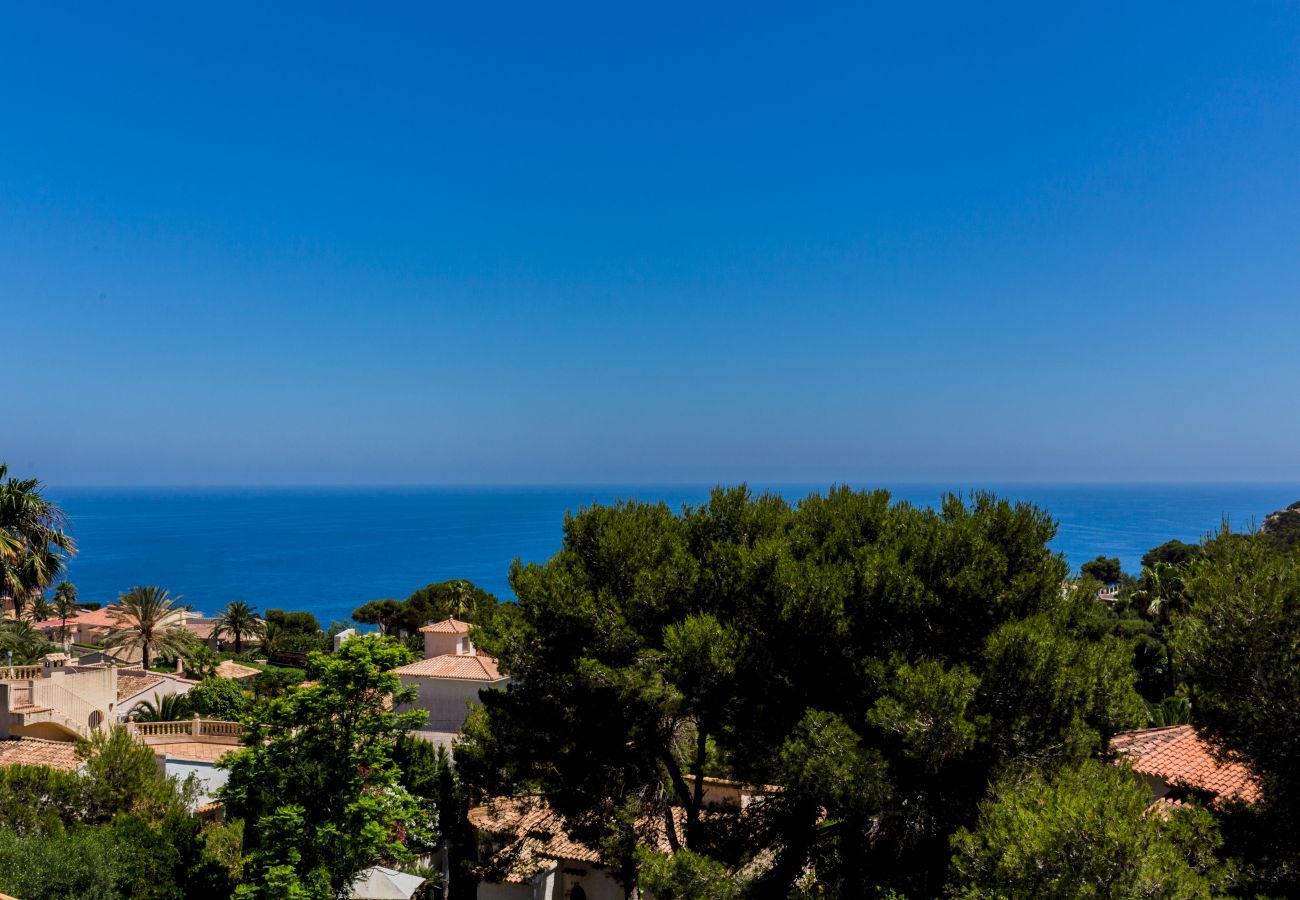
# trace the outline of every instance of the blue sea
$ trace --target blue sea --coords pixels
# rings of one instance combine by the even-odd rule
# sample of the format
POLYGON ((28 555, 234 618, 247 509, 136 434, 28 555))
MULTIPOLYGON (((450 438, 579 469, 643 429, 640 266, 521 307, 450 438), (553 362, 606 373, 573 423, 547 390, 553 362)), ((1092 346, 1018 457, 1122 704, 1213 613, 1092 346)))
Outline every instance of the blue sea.
MULTIPOLYGON (((47 488, 48 495, 68 511, 80 550, 68 573, 84 600, 106 603, 135 584, 157 584, 183 596, 196 610, 212 613, 231 600, 244 600, 261 608, 309 609, 325 624, 344 619, 361 603, 382 597, 401 598, 429 582, 463 577, 505 599, 512 596, 507 577, 511 560, 544 561, 560 547, 564 512, 621 498, 665 501, 674 507, 705 501, 707 485, 469 488, 156 488, 47 488)), ((1300 485, 906 485, 887 486, 897 499, 934 506, 947 490, 986 489, 1044 506, 1061 524, 1054 545, 1074 567, 1100 554, 1119 557, 1128 571, 1137 572, 1142 553, 1172 537, 1193 542, 1217 528, 1226 516, 1236 531, 1256 525, 1270 512, 1300 499, 1300 485)), ((799 485, 752 486, 795 501, 825 486, 799 485)))

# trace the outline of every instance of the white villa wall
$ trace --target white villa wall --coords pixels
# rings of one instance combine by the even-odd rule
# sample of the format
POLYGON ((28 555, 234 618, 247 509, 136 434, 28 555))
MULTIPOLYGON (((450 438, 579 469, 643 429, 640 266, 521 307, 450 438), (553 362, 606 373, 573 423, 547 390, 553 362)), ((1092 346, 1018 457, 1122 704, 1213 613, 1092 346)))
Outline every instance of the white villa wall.
POLYGON ((404 686, 417 688, 418 696, 414 704, 401 706, 401 711, 419 708, 428 713, 428 720, 421 729, 438 732, 459 732, 468 714, 470 704, 479 705, 479 691, 494 687, 496 683, 463 679, 446 679, 401 675, 401 680, 404 686))
POLYGON ((183 782, 193 774, 198 794, 193 801, 197 807, 216 799, 217 791, 228 782, 229 771, 214 764, 194 761, 174 760, 165 760, 164 771, 166 775, 176 777, 179 782, 183 782))

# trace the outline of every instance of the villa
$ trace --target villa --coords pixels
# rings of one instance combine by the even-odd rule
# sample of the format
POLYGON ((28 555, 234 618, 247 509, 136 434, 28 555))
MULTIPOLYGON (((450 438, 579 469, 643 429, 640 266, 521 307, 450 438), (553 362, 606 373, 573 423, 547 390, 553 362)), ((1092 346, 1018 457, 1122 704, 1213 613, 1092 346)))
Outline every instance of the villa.
POLYGON ((1218 761, 1191 725, 1177 725, 1116 734, 1111 740, 1110 748, 1117 760, 1126 760, 1151 789, 1154 807, 1179 805, 1186 799, 1195 797, 1213 804, 1237 801, 1248 803, 1258 800, 1260 796, 1258 783, 1250 771, 1239 763, 1218 761))
POLYGON ((418 695, 415 703, 401 707, 399 711, 421 709, 427 713, 427 722, 417 733, 423 738, 448 746, 465 721, 470 706, 479 703, 480 691, 503 688, 510 678, 499 671, 495 658, 478 652, 469 636, 470 624, 453 618, 442 621, 426 625, 420 629, 424 639, 424 659, 393 670, 404 686, 416 688, 418 695))
MULTIPOLYGON (((501 798, 469 811, 469 820, 478 835, 481 878, 477 894, 480 900, 622 900, 626 896, 621 886, 611 875, 599 850, 569 837, 564 819, 541 800, 501 798)), ((778 789, 770 786, 760 787, 718 778, 704 778, 704 804, 708 815, 739 815, 778 789)), ((653 816, 638 822, 641 842, 666 854, 672 851, 663 816, 653 816)), ((674 807, 671 815, 679 835, 685 827, 685 809, 674 807)))
POLYGON ((57 741, 71 741, 88 738, 94 730, 115 721, 118 702, 118 669, 112 666, 84 667, 70 665, 64 654, 51 654, 34 666, 11 666, 0 668, 0 738, 25 737, 57 741))

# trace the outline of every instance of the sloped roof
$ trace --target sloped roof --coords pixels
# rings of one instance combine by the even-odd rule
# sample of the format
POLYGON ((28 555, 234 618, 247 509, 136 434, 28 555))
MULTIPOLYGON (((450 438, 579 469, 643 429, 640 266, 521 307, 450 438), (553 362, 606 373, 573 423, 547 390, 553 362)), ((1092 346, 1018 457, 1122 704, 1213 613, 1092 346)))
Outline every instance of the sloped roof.
MULTIPOLYGON (((120 609, 115 605, 111 604, 100 609, 85 611, 67 620, 68 626, 98 627, 114 628, 123 626, 123 622, 113 616, 120 609)), ((55 624, 61 625, 61 621, 55 624)))
POLYGON ((117 678, 117 699, 120 703, 162 683, 167 679, 156 673, 147 673, 140 670, 119 670, 117 678))
MULTIPOLYGON (((506 844, 486 862, 484 868, 490 876, 512 883, 526 883, 539 872, 561 861, 601 864, 602 860, 599 851, 568 836, 563 818, 553 811, 545 801, 538 799, 502 799, 469 810, 468 817, 470 824, 478 830, 506 837, 506 844)), ((638 830, 644 832, 640 842, 666 853, 671 851, 660 816, 638 822, 638 830)), ((678 829, 684 828, 685 810, 672 808, 678 829)))
POLYGON ((373 898, 373 900, 409 900, 427 880, 423 877, 404 873, 387 867, 375 866, 361 872, 350 885, 347 896, 354 898, 373 898))
POLYGON ((426 624, 419 629, 421 633, 467 634, 470 627, 469 623, 464 622, 454 618, 450 617, 442 621, 426 624))
POLYGON ((1207 792, 1221 799, 1239 799, 1251 803, 1259 798, 1259 786, 1247 768, 1237 763, 1221 763, 1214 758, 1208 746, 1196 733, 1192 725, 1179 725, 1118 734, 1111 739, 1111 750, 1129 761, 1135 772, 1163 779, 1173 785, 1207 792))
POLYGON ((44 766, 69 772, 78 769, 83 762, 76 756, 75 743, 23 737, 0 740, 0 767, 20 764, 44 766))
POLYGON ((495 658, 481 654, 469 655, 460 655, 448 654, 417 661, 393 670, 394 674, 418 677, 455 679, 460 680, 495 681, 504 677, 500 672, 495 658))

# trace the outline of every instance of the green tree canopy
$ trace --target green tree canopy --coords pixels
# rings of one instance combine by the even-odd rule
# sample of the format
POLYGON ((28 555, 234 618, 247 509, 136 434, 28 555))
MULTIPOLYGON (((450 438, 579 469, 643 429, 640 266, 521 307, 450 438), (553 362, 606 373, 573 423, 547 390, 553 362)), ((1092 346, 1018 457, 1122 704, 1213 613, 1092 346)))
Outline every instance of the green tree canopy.
POLYGON ((239 683, 231 679, 211 677, 190 689, 185 696, 192 710, 196 713, 208 718, 235 722, 247 709, 250 703, 249 695, 239 683))
POLYGON ((1171 808, 1162 814, 1147 814, 1152 795, 1144 783, 1127 769, 1092 761, 1065 768, 1051 779, 1040 773, 1008 778, 981 807, 978 823, 971 829, 960 829, 953 839, 951 894, 965 898, 997 900, 1093 900, 1144 897, 1177 898, 1209 898, 1216 895, 1224 875, 1214 854, 1221 842, 1212 816, 1196 807, 1171 808))
POLYGON ((229 781, 221 792, 231 814, 245 819, 251 879, 239 896, 333 898, 362 870, 377 863, 403 861, 426 849, 432 825, 426 809, 399 783, 400 771, 392 759, 397 737, 420 723, 422 712, 396 714, 389 704, 410 701, 411 695, 390 670, 411 660, 407 650, 379 636, 369 636, 346 642, 336 654, 312 654, 309 673, 317 684, 294 690, 253 708, 243 719, 248 728, 244 748, 231 759, 229 781))
POLYGON ((1184 565, 1194 560, 1200 556, 1201 549, 1199 544, 1190 544, 1174 539, 1166 542, 1146 552, 1142 557, 1141 564, 1143 568, 1154 568, 1156 564, 1161 563, 1169 565, 1184 565))
POLYGON ((539 791, 565 816, 575 836, 605 848, 626 886, 636 881, 635 847, 644 821, 666 821, 667 805, 687 810, 687 829, 669 839, 735 867, 747 854, 700 815, 700 774, 730 775, 751 783, 784 785, 745 825, 773 855, 758 896, 784 896, 811 864, 827 886, 891 885, 930 897, 941 885, 951 832, 972 820, 986 784, 1008 766, 1075 761, 1099 749, 1106 734, 1142 723, 1145 709, 1133 689, 1130 641, 1113 636, 1092 595, 1061 591, 1066 565, 1048 546, 1055 525, 1038 509, 986 496, 946 498, 937 511, 891 503, 888 493, 837 489, 792 506, 742 489, 715 490, 709 503, 675 516, 666 506, 635 503, 592 507, 566 519, 563 548, 546 564, 516 565, 511 574, 519 611, 480 628, 478 640, 517 681, 508 691, 486 693, 456 757, 466 781, 483 792, 539 791))
POLYGON ((1092 579, 1104 585, 1120 584, 1124 576, 1120 560, 1115 557, 1107 557, 1100 555, 1093 560, 1083 563, 1079 570, 1082 577, 1092 579))
POLYGON ((398 632, 412 634, 427 623, 452 617, 475 624, 483 624, 495 615, 501 605, 496 597, 463 578, 430 584, 415 591, 403 601, 388 599, 373 600, 354 610, 353 619, 361 623, 378 625, 383 633, 398 632))
POLYGON ((1259 778, 1264 796, 1254 835, 1237 843, 1237 849, 1255 858, 1270 891, 1300 895, 1300 846, 1294 842, 1300 827, 1297 803, 1300 799, 1300 649, 1300 555, 1279 551, 1265 536, 1232 534, 1225 530, 1204 546, 1204 557, 1185 582, 1186 612, 1174 620, 1173 647, 1190 695, 1193 719, 1200 733, 1223 758, 1243 763, 1259 778))

